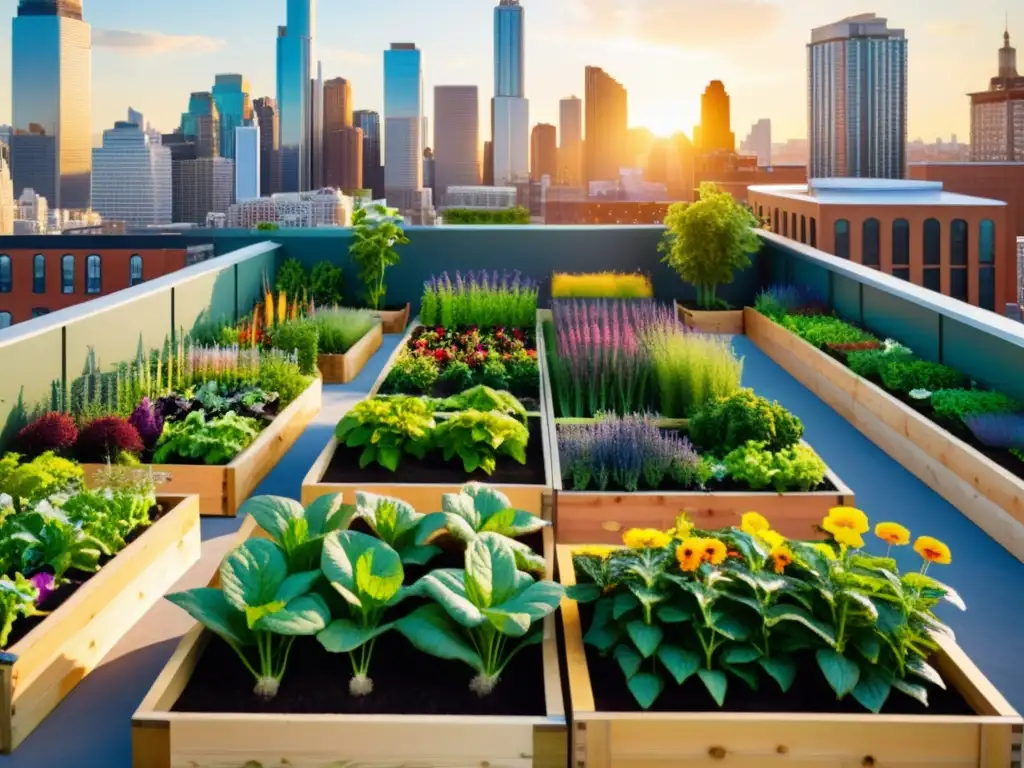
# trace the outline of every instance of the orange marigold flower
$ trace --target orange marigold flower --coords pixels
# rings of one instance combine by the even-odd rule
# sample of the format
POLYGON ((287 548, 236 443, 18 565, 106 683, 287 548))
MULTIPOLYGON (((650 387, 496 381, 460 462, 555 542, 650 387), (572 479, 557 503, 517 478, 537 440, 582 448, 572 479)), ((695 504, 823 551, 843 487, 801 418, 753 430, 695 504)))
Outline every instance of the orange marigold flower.
POLYGON ((787 545, 781 545, 774 548, 771 553, 774 566, 774 571, 777 575, 783 573, 784 569, 793 562, 793 556, 791 551, 787 545))
POLYGON ((677 547, 676 552, 676 558, 681 569, 685 572, 695 572, 702 562, 703 554, 703 541, 695 538, 691 538, 686 540, 677 547))
POLYGON ((897 546, 902 546, 907 545, 910 541, 910 531, 905 527, 894 522, 882 522, 875 526, 875 535, 890 545, 897 546))
POLYGON ((938 539, 928 536, 921 536, 914 542, 914 549, 923 559, 929 563, 935 563, 943 565, 951 564, 951 552, 948 546, 938 539))
POLYGON ((702 560, 716 566, 722 563, 725 559, 727 555, 727 548, 725 544, 715 539, 709 538, 702 539, 702 560))

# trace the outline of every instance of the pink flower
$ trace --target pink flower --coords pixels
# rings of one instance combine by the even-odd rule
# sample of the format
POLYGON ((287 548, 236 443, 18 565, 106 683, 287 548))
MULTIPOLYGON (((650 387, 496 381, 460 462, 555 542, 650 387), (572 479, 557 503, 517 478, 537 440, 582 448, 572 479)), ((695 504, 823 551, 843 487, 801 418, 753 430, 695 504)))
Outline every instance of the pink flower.
POLYGON ((55 580, 53 574, 46 572, 39 572, 28 579, 38 591, 38 595, 36 599, 36 605, 40 607, 46 600, 55 590, 55 580))

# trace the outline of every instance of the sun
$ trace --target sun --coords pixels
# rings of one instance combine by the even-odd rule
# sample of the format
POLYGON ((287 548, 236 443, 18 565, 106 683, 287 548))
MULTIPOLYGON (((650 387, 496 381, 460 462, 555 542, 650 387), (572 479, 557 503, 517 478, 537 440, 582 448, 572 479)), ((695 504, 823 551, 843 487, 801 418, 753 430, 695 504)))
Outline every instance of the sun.
POLYGON ((692 132, 694 124, 699 121, 684 105, 661 102, 656 98, 647 103, 642 102, 630 105, 630 115, 629 124, 631 128, 645 127, 652 131, 656 136, 667 138, 680 131, 684 132, 689 136, 692 132))

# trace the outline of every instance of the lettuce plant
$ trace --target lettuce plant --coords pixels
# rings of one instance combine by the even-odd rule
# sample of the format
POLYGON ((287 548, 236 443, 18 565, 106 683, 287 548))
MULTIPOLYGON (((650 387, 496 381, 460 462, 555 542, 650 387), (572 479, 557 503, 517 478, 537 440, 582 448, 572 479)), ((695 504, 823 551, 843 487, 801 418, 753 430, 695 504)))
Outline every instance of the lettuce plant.
POLYGON ((318 568, 324 537, 333 531, 347 528, 356 514, 356 507, 342 504, 342 494, 337 493, 319 497, 306 508, 293 499, 268 495, 253 497, 246 501, 239 510, 239 515, 251 515, 257 524, 275 541, 286 557, 291 573, 318 568))
POLYGON ((202 461, 205 465, 220 465, 227 464, 252 443, 258 435, 258 423, 253 419, 241 416, 231 411, 223 416, 207 420, 204 411, 192 411, 181 421, 166 422, 153 456, 153 463, 158 464, 168 463, 178 457, 202 461))
POLYGON ((99 567, 99 559, 112 553, 101 540, 84 532, 81 527, 73 523, 60 511, 55 509, 47 502, 40 502, 34 510, 15 515, 7 519, 0 534, 5 552, 21 571, 30 573, 45 567, 52 569, 55 580, 59 583, 66 572, 71 569, 87 572, 95 572, 99 567))
POLYGON ((435 412, 456 412, 470 410, 485 411, 497 411, 514 417, 521 421, 525 421, 527 417, 527 410, 518 399, 508 392, 496 390, 484 385, 477 385, 458 394, 443 399, 431 400, 430 404, 435 412))
POLYGON ((490 475, 496 469, 496 460, 499 455, 507 456, 522 464, 526 464, 526 448, 529 438, 528 428, 515 418, 496 411, 485 412, 470 410, 455 415, 440 422, 434 432, 434 445, 442 450, 445 461, 451 461, 456 455, 460 458, 467 473, 471 473, 479 469, 490 475))
POLYGON ((81 491, 70 497, 60 507, 71 522, 102 543, 106 551, 114 553, 126 547, 126 538, 135 531, 150 524, 149 510, 157 503, 154 493, 141 493, 131 490, 90 489, 81 491))
POLYGON ((20 573, 15 573, 13 578, 0 577, 0 647, 6 647, 12 629, 17 619, 40 614, 36 607, 38 592, 37 588, 20 573))
POLYGON ((424 576, 407 590, 410 596, 428 597, 435 602, 418 608, 396 623, 396 629, 420 651, 439 658, 463 661, 477 672, 470 684, 470 689, 482 697, 493 690, 506 666, 519 651, 543 640, 543 628, 539 621, 556 610, 565 590, 552 581, 537 581, 517 569, 515 559, 504 537, 490 532, 478 534, 466 550, 464 569, 438 569, 424 576))
POLYGON ((287 557, 276 543, 263 539, 250 539, 226 556, 220 567, 220 588, 199 588, 168 595, 167 599, 182 608, 225 641, 233 649, 256 680, 254 694, 268 700, 276 695, 285 672, 290 651, 296 637, 315 635, 326 627, 330 619, 330 612, 324 598, 310 591, 321 577, 319 569, 289 574, 287 557), (251 648, 256 648, 257 661, 255 666, 250 660, 251 648))
POLYGON ((425 517, 406 502, 398 499, 360 491, 357 495, 356 509, 358 516, 364 520, 373 531, 375 536, 397 552, 402 563, 420 565, 424 565, 440 552, 439 548, 421 540, 419 529, 425 517))
POLYGON ((393 623, 382 623, 386 611, 405 597, 403 588, 404 572, 399 554, 385 543, 368 535, 353 531, 335 531, 325 538, 321 560, 321 570, 332 587, 343 597, 348 615, 331 621, 327 627, 318 633, 317 638, 326 650, 333 653, 349 653, 354 675, 349 684, 350 694, 357 696, 367 695, 373 691, 373 682, 368 675, 375 639, 394 627, 393 623))
POLYGON ((427 514, 418 526, 417 539, 420 544, 428 544, 444 536, 449 536, 468 545, 479 533, 490 532, 506 538, 505 544, 513 553, 518 568, 526 571, 544 573, 545 562, 542 556, 534 552, 530 547, 515 539, 535 532, 550 524, 538 516, 513 508, 507 496, 493 488, 479 483, 469 483, 456 494, 442 494, 442 511, 427 514))
POLYGON ((84 474, 80 466, 74 462, 47 452, 25 463, 21 462, 21 455, 14 453, 6 453, 0 461, 0 492, 10 495, 15 511, 19 511, 28 505, 45 499, 55 494, 75 491, 81 486, 84 474))
POLYGON ((417 458, 423 459, 430 444, 431 435, 435 427, 433 416, 424 401, 417 398, 404 396, 370 398, 355 405, 338 423, 335 432, 338 441, 350 448, 362 448, 358 467, 363 468, 375 462, 392 471, 397 470, 403 454, 407 453, 417 458))

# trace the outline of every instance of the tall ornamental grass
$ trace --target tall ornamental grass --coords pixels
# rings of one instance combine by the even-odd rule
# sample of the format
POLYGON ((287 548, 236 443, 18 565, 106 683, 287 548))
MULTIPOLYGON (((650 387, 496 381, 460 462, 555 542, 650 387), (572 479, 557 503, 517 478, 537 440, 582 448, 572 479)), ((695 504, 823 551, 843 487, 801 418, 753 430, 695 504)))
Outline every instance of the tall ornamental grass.
POLYGON ((611 272, 574 274, 566 273, 555 273, 552 278, 551 293, 553 298, 603 298, 636 299, 652 298, 653 288, 649 277, 641 274, 630 274, 611 272))
POLYGON ((662 416, 670 418, 687 418, 704 405, 721 397, 728 396, 739 390, 743 363, 734 353, 728 338, 689 332, 678 326, 665 325, 650 329, 646 336, 646 344, 651 360, 653 387, 658 397, 658 409, 662 416))
POLYGON ((517 272, 493 272, 482 271, 463 274, 456 272, 454 281, 445 273, 425 282, 419 319, 426 326, 495 328, 493 327, 532 328, 536 321, 538 283, 517 272))
POLYGON ((377 321, 371 311, 356 309, 332 308, 320 308, 315 311, 312 320, 316 327, 319 335, 319 353, 324 354, 344 354, 370 331, 377 321))

